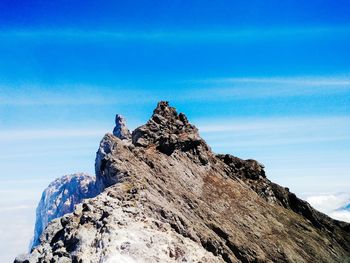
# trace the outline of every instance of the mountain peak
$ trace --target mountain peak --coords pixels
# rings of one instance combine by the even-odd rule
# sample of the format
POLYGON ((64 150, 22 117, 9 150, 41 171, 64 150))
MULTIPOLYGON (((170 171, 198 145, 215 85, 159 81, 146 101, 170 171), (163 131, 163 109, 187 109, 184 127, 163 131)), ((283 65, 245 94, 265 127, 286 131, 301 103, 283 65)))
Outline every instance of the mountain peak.
POLYGON ((342 262, 350 256, 350 224, 334 220, 317 211, 286 188, 272 182, 266 176, 263 165, 254 160, 243 160, 228 154, 213 154, 194 126, 166 102, 159 102, 149 121, 132 132, 132 141, 121 139, 111 134, 106 134, 102 140, 96 158, 96 179, 95 188, 99 193, 95 198, 86 199, 75 207, 73 212, 51 221, 40 236, 40 242, 31 252, 27 259, 19 258, 16 262, 160 262, 170 263, 181 262, 209 262, 218 263, 251 262, 342 262))
POLYGON ((161 101, 159 102, 158 102, 157 106, 154 110, 152 115, 151 120, 158 124, 162 126, 168 126, 167 128, 171 129, 173 128, 178 129, 189 124, 188 120, 184 113, 178 113, 175 107, 170 106, 168 101, 161 101))
POLYGON ((186 116, 182 113, 177 114, 176 108, 170 106, 168 101, 159 101, 157 105, 153 112, 152 119, 156 121, 157 122, 162 122, 158 120, 159 116, 160 116, 171 122, 176 122, 181 125, 180 121, 184 125, 188 124, 188 120, 186 116))
POLYGON ((132 132, 132 141, 135 146, 148 147, 154 146, 162 152, 168 155, 172 154, 176 148, 184 151, 188 151, 196 149, 202 145, 207 151, 209 148, 199 135, 198 130, 194 125, 189 123, 187 117, 182 113, 178 114, 175 108, 170 106, 168 101, 160 101, 154 111, 150 119, 146 124, 139 127, 132 132))
POLYGON ((157 104, 156 108, 154 109, 153 114, 158 114, 164 116, 164 117, 169 116, 176 116, 177 114, 177 112, 175 108, 170 106, 168 101, 159 101, 157 104))

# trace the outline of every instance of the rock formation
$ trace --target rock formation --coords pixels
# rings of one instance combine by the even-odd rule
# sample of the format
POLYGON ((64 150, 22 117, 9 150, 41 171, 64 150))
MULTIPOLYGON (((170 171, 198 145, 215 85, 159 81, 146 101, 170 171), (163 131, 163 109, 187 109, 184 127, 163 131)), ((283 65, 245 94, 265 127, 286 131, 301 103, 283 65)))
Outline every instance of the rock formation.
POLYGON ((99 193, 95 185, 95 177, 82 173, 77 173, 79 174, 66 175, 53 181, 43 192, 40 201, 36 210, 36 219, 33 242, 32 246, 34 247, 39 244, 39 239, 42 232, 45 229, 46 225, 54 219, 62 216, 73 211, 76 204, 80 203, 83 199, 95 197, 99 193))
POLYGON ((115 123, 116 125, 113 131, 113 135, 121 139, 129 139, 131 138, 131 134, 126 125, 126 121, 125 121, 124 117, 118 114, 117 114, 115 118, 115 123))
POLYGON ((26 259, 17 259, 17 262, 245 262, 346 262, 350 256, 350 224, 334 220, 315 210, 306 202, 298 198, 287 189, 269 181, 265 174, 263 165, 253 160, 243 160, 230 155, 216 155, 199 135, 197 128, 189 123, 185 115, 178 112, 166 102, 160 102, 149 121, 144 125, 134 130, 130 136, 122 136, 117 132, 105 135, 98 150, 95 164, 98 189, 103 190, 101 194, 76 206, 74 212, 52 221, 46 228, 40 238, 40 243, 26 259))

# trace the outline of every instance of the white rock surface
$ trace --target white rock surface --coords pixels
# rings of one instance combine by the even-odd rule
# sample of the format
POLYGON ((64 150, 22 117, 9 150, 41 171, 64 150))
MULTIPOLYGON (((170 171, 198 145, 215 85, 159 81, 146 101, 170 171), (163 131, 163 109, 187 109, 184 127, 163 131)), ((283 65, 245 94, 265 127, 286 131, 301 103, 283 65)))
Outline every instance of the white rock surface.
MULTIPOLYGON (((142 207, 133 207, 133 202, 118 202, 107 193, 103 192, 93 199, 86 200, 81 204, 77 205, 73 214, 68 214, 63 217, 53 220, 45 230, 42 236, 41 244, 33 250, 28 262, 72 262, 67 253, 74 256, 74 262, 135 263, 147 263, 160 262, 164 263, 177 262, 222 262, 222 260, 206 250, 198 243, 177 233, 169 224, 150 217, 144 212, 142 207), (56 242, 52 247, 48 244, 56 242), (69 248, 67 252, 67 244, 69 248)), ((20 262, 20 258, 16 259, 20 262)))
POLYGON ((73 211, 76 204, 81 203, 83 199, 90 198, 96 196, 99 192, 96 187, 95 181, 95 177, 82 173, 78 173, 76 174, 66 175, 55 180, 43 191, 41 199, 36 210, 36 219, 33 242, 32 246, 36 246, 39 242, 39 239, 41 234, 49 222, 50 222, 54 219, 62 216, 73 211))

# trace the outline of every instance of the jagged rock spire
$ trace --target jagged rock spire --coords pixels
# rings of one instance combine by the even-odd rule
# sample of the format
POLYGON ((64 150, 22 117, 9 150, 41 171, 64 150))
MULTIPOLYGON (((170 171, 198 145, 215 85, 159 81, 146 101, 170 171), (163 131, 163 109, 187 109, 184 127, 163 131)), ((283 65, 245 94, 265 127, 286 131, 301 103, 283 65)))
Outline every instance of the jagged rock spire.
MULTIPOLYGON (((151 119, 152 120, 160 124, 169 124, 166 122, 172 122, 178 125, 183 126, 188 125, 189 123, 187 118, 184 113, 180 113, 178 114, 175 108, 170 106, 168 101, 161 101, 159 102, 158 102, 157 106, 153 112, 151 119)), ((195 128, 194 126, 191 127, 195 128)))
POLYGON ((119 138, 123 140, 124 139, 131 139, 131 134, 129 130, 126 125, 126 121, 124 117, 122 115, 118 114, 116 114, 115 121, 116 126, 115 127, 113 131, 113 135, 114 135, 119 138))
POLYGON ((183 151, 188 151, 197 149, 197 153, 200 147, 208 148, 206 144, 199 135, 198 130, 195 126, 189 123, 187 117, 182 113, 178 114, 175 108, 170 106, 167 101, 160 101, 154 111, 150 119, 146 124, 135 129, 132 134, 132 141, 134 145, 144 147, 155 145, 157 149, 170 156, 177 148, 183 151))

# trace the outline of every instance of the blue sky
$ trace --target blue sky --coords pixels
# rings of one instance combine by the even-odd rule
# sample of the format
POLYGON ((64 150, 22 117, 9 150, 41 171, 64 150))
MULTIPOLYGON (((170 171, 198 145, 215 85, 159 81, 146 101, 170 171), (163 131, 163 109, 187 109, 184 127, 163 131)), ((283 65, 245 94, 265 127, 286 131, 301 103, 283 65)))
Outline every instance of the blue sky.
MULTIPOLYGON (((30 236, 35 206, 44 187, 56 177, 73 172, 93 172, 95 152, 104 133, 112 130, 115 113, 123 114, 132 129, 146 122, 158 100, 167 100, 180 111, 185 112, 216 152, 227 152, 243 158, 254 158, 265 164, 268 177, 301 195, 343 192, 349 193, 350 147, 350 2, 346 1, 130 1, 12 1, 0 1, 0 147, 1 212, 7 211, 7 222, 17 222, 7 227, 18 232, 21 238, 7 242, 7 247, 0 247, 0 251, 8 251, 0 262, 5 262, 21 251, 30 236)), ((10 241, 7 229, 0 229, 1 235, 10 241)))

